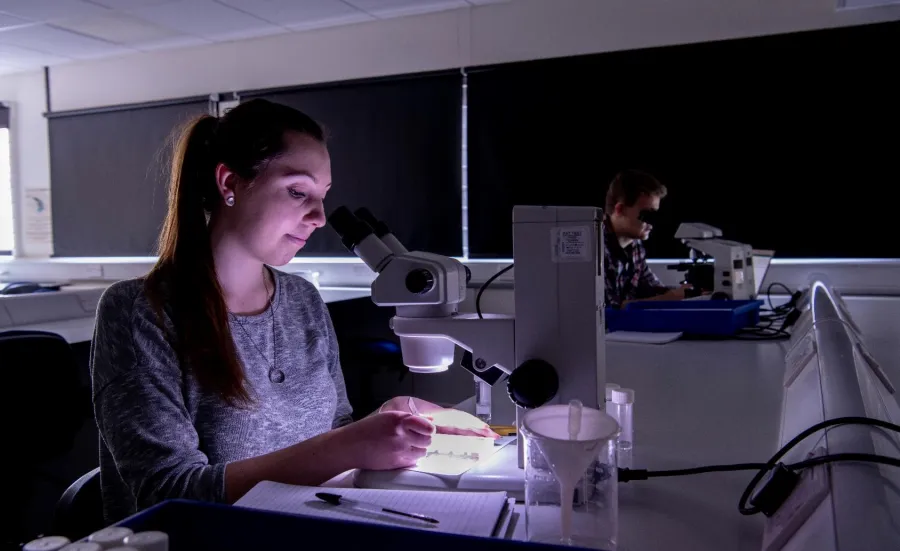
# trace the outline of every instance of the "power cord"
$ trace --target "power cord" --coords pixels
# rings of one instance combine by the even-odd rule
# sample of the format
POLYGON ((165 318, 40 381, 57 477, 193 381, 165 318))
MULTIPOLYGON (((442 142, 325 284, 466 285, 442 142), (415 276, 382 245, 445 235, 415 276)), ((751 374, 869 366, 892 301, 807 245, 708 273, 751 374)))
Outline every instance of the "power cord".
POLYGON ((763 327, 757 326, 739 330, 732 338, 739 340, 762 341, 777 340, 781 340, 790 338, 791 334, 779 328, 763 327))
POLYGON ((739 464, 733 464, 713 465, 684 469, 672 470, 650 471, 643 469, 638 469, 620 468, 618 472, 619 474, 618 482, 625 482, 646 480, 650 478, 683 476, 719 472, 754 470, 762 469, 766 467, 766 463, 741 463, 739 464))
POLYGON ((793 291, 781 282, 774 282, 767 286, 766 295, 768 309, 763 309, 760 315, 760 323, 756 326, 743 329, 736 334, 734 338, 738 340, 783 340, 791 337, 787 329, 794 324, 801 314, 796 306, 803 293, 799 291, 793 291), (775 287, 784 289, 791 298, 784 304, 774 306, 772 300, 772 291, 775 287))
POLYGON ((766 293, 767 301, 770 311, 775 312, 785 312, 794 308, 796 301, 794 297, 795 292, 790 290, 785 284, 778 282, 773 282, 768 285, 766 293), (772 289, 777 287, 784 289, 787 293, 787 295, 793 297, 786 303, 774 308, 772 300, 772 289))
MULTIPOLYGON (((846 425, 861 425, 874 426, 891 430, 900 433, 900 426, 878 419, 863 417, 841 417, 820 422, 803 431, 781 448, 767 463, 765 468, 759 470, 750 482, 742 495, 738 505, 739 511, 745 515, 751 515, 761 512, 770 516, 784 502, 766 504, 762 503, 753 504, 749 507, 746 506, 748 500, 761 480, 765 477, 768 472, 776 467, 778 460, 802 441, 811 435, 823 429, 835 426, 846 425), (766 507, 767 511, 763 511, 762 507, 766 507)), ((809 466, 844 459, 834 459, 848 454, 825 455, 817 459, 819 463, 811 463, 801 462, 797 465, 809 466)), ((873 456, 878 458, 880 463, 882 458, 891 462, 891 458, 880 456, 873 456)), ((853 455, 866 456, 870 454, 850 454, 853 455)), ((779 483, 771 478, 770 482, 779 483)), ((900 466, 900 461, 896 461, 896 465, 900 466)))
POLYGON ((477 314, 479 319, 483 319, 482 312, 480 306, 480 301, 483 293, 495 280, 514 267, 514 264, 510 264, 493 275, 482 284, 476 296, 475 305, 477 314))
POLYGON ((740 498, 738 509, 743 515, 753 515, 761 512, 767 516, 774 514, 787 498, 799 480, 798 471, 819 465, 846 461, 865 462, 900 467, 900 459, 875 454, 857 453, 841 453, 815 457, 795 463, 786 465, 778 461, 799 443, 811 435, 823 429, 844 425, 858 425, 873 426, 890 430, 900 433, 900 426, 878 419, 863 417, 841 417, 819 423, 803 431, 786 444, 765 463, 745 463, 725 465, 715 465, 676 470, 652 471, 641 469, 619 469, 619 482, 626 482, 660 477, 683 476, 715 472, 753 470, 757 471, 740 498), (769 478, 759 491, 754 493, 758 485, 768 474, 769 478), (746 506, 750 499, 750 507, 746 506))

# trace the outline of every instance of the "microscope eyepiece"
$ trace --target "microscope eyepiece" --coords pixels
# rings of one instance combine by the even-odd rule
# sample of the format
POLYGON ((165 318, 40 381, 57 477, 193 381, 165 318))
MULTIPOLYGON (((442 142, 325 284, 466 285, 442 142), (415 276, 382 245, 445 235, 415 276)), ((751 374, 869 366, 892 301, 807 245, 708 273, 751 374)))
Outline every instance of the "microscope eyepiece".
POLYGON ((379 220, 372 214, 370 210, 364 207, 361 207, 354 212, 355 216, 360 220, 369 225, 372 229, 377 237, 382 238, 391 232, 387 225, 383 222, 379 220))
POLYGON ((346 206, 341 206, 334 210, 328 219, 329 225, 334 229, 341 239, 344 246, 351 251, 357 246, 369 235, 373 233, 372 229, 364 222, 358 218, 346 206))
POLYGON ((405 247, 393 233, 385 223, 375 217, 369 209, 362 207, 355 211, 355 217, 370 228, 375 237, 381 240, 394 255, 402 255, 409 252, 405 247))
POLYGON ((375 236, 371 227, 355 215, 346 206, 340 206, 328 218, 329 225, 336 231, 345 247, 360 258, 369 268, 376 272, 380 272, 395 255, 392 251, 379 237, 375 236))

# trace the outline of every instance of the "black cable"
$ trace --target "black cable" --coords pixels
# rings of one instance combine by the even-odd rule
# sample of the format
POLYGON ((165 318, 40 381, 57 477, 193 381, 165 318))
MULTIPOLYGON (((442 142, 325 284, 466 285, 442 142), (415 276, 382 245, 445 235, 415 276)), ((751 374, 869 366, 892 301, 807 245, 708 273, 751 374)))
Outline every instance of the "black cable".
POLYGON ((777 331, 779 329, 772 327, 775 322, 784 320, 785 316, 783 314, 782 316, 760 317, 760 324, 753 329, 768 330, 773 330, 777 331))
POLYGON ((760 324, 755 327, 755 328, 767 330, 772 328, 772 327, 775 322, 782 321, 787 317, 787 314, 775 314, 771 315, 760 315, 760 324))
POLYGON ((742 515, 752 515, 760 512, 758 508, 744 506, 759 483, 784 455, 809 436, 823 429, 834 426, 853 424, 860 425, 876 426, 900 433, 900 426, 878 419, 863 417, 840 417, 821 422, 803 431, 786 444, 773 455, 766 464, 765 468, 759 470, 745 489, 739 501, 738 508, 742 515))
POLYGON ((818 465, 842 461, 851 461, 873 463, 883 464, 891 466, 900 467, 900 458, 896 458, 874 454, 860 453, 841 453, 815 457, 796 463, 787 465, 791 470, 797 470, 812 467, 818 465))
POLYGON ((781 340, 790 338, 790 333, 774 327, 770 324, 764 327, 758 326, 756 327, 744 328, 737 333, 732 337, 737 340, 748 340, 752 341, 769 340, 781 340))
MULTIPOLYGON (((771 298, 772 289, 775 287, 779 287, 784 289, 787 292, 788 296, 793 297, 794 292, 789 289, 785 284, 778 282, 773 282, 768 285, 766 293, 768 305, 770 310, 775 311, 782 310, 788 305, 781 305, 778 307, 774 307, 771 298)), ((791 308, 794 306, 791 303, 794 301, 790 301, 788 304, 791 304, 791 308)))
MULTIPOLYGON (((618 470, 618 480, 622 482, 639 481, 651 478, 686 476, 718 472, 728 472, 767 469, 768 465, 764 463, 741 463, 733 464, 711 465, 685 469, 652 471, 641 469, 634 469, 622 468, 618 470)), ((863 462, 883 464, 891 466, 900 467, 900 458, 894 458, 875 454, 857 453, 840 453, 816 457, 795 463, 786 465, 789 470, 799 470, 813 467, 819 465, 847 461, 863 462)))
POLYGON ((483 293, 491 283, 499 277, 514 267, 514 264, 510 264, 493 275, 481 286, 476 296, 475 305, 477 314, 479 319, 483 319, 483 317, 480 306, 480 301, 483 293))
MULTIPOLYGON (((715 472, 723 472, 749 470, 756 470, 757 472, 741 496, 738 506, 740 512, 745 515, 752 515, 761 511, 755 507, 745 507, 745 504, 759 483, 768 473, 779 465, 779 459, 809 436, 825 428, 843 425, 857 425, 874 426, 900 433, 900 426, 878 419, 863 417, 841 417, 818 423, 800 433, 775 453, 767 463, 747 463, 705 466, 676 470, 650 471, 643 469, 619 469, 618 481, 625 482, 661 477, 684 476, 715 472)), ((792 472, 824 464, 846 461, 865 462, 900 467, 900 459, 880 455, 863 453, 836 453, 812 458, 795 463, 780 466, 792 472)))
POLYGON ((783 340, 792 336, 785 330, 793 323, 788 323, 791 319, 792 314, 796 313, 796 304, 801 296, 799 292, 792 292, 785 284, 778 282, 773 282, 767 286, 766 298, 769 308, 760 308, 759 325, 741 330, 734 338, 738 340, 783 340), (791 298, 785 303, 774 307, 772 300, 772 290, 777 287, 784 289, 791 298), (780 327, 773 327, 777 322, 781 322, 780 327))
POLYGON ((638 480, 646 480, 650 478, 665 477, 684 476, 716 472, 742 471, 745 470, 758 470, 766 467, 766 463, 743 463, 739 464, 715 465, 684 469, 656 471, 650 471, 642 469, 633 469, 623 468, 618 470, 620 482, 626 482, 638 480))

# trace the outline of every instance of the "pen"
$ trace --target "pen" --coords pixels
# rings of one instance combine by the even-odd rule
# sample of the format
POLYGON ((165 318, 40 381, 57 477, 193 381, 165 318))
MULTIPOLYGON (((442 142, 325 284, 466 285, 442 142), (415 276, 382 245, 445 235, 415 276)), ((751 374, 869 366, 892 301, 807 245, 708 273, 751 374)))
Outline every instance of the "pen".
POLYGON ((363 510, 367 510, 370 512, 383 513, 387 513, 401 516, 416 519, 434 524, 440 524, 437 519, 420 514, 405 512, 383 507, 379 505, 366 503, 344 497, 338 494, 326 493, 316 493, 315 496, 323 501, 333 505, 338 505, 345 504, 363 510))

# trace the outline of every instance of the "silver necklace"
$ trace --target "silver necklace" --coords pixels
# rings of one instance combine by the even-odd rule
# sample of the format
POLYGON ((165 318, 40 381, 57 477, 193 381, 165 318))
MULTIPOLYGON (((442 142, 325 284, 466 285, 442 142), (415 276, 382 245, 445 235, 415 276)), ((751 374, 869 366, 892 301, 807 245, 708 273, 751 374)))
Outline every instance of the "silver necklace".
MULTIPOLYGON (((269 300, 267 306, 270 316, 272 331, 273 355, 272 362, 269 362, 268 358, 264 352, 259 346, 248 331, 239 317, 232 314, 246 336, 269 367, 268 376, 269 380, 273 383, 279 384, 283 382, 285 378, 285 373, 281 370, 277 368, 277 345, 276 326, 274 313, 275 303, 275 290, 273 289, 269 300)), ((268 297, 270 292, 268 287, 265 267, 263 267, 263 282, 268 297)))

